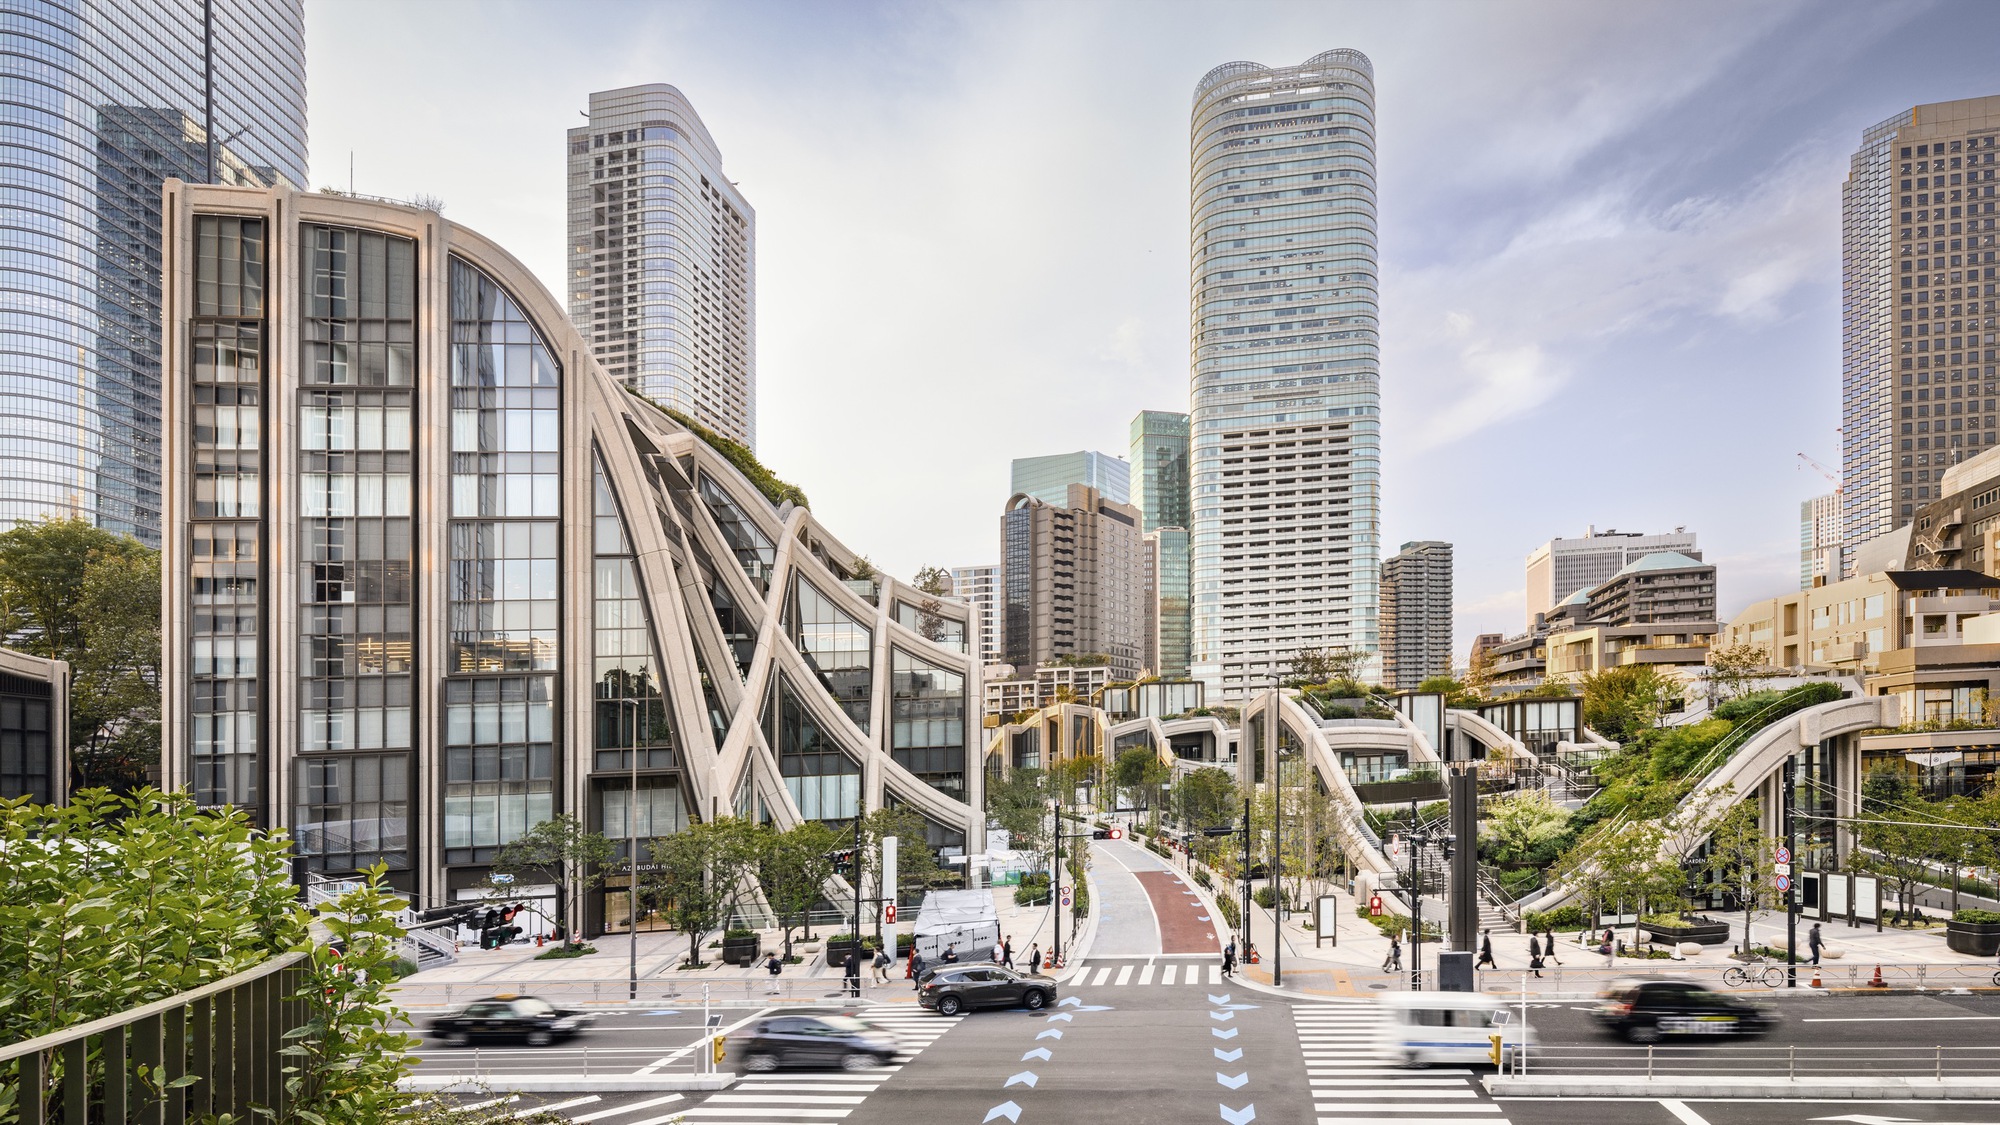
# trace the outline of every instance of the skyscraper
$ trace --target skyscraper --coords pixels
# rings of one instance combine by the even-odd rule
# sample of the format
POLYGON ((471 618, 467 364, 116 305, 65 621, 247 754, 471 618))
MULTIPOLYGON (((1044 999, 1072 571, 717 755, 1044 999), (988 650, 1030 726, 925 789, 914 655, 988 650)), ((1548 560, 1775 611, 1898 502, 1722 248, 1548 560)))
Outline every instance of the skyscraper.
POLYGON ((52 516, 76 516, 157 545, 161 539, 160 196, 165 178, 233 183, 307 180, 303 16, 300 0, 173 0, 137 5, 107 5, 79 0, 7 0, 0 40, 0 67, 11 78, 7 131, 0 139, 0 187, 10 216, 0 234, 0 378, 7 390, 0 405, 0 525, 52 516))
POLYGON ((1843 188, 1843 442, 1841 534, 1849 574, 1858 545, 1908 523, 1916 508, 1939 495, 1943 469, 1996 444, 1996 352, 1992 339, 1995 309, 1995 132, 2000 129, 2000 95, 1913 107, 1866 130, 1843 188))
POLYGON ((1010 468, 1010 493, 1024 493, 1047 504, 1061 506, 1067 502, 1069 485, 1076 484, 1097 490, 1104 498, 1120 504, 1130 503, 1130 466, 1123 458, 1093 450, 1013 459, 1010 468))
POLYGON ((1382 683, 1397 690, 1414 690, 1424 679, 1450 674, 1453 624, 1453 545, 1438 540, 1404 543, 1398 554, 1382 562, 1381 595, 1382 683))
POLYGON ((1141 511, 1148 550, 1148 596, 1145 665, 1156 674, 1170 679, 1189 676, 1190 589, 1189 492, 1189 415, 1171 412, 1141 411, 1130 425, 1130 462, 1134 481, 1133 504, 1141 511))
POLYGON ((972 623, 975 633, 975 643, 972 650, 981 665, 1001 663, 1003 656, 999 601, 1001 569, 997 564, 950 567, 951 595, 969 604, 973 610, 972 623))
POLYGON ((1534 629, 1537 617, 1546 614, 1575 593, 1591 589, 1615 575, 1628 564, 1653 553, 1667 551, 1681 552, 1700 560, 1695 534, 1678 528, 1672 533, 1653 535, 1608 529, 1600 534, 1591 526, 1583 538, 1554 538, 1530 553, 1525 562, 1525 604, 1527 628, 1534 629))
POLYGON ((1374 95, 1371 63, 1361 52, 1326 51, 1293 68, 1234 61, 1213 69, 1197 83, 1191 117, 1192 363, 1192 659, 1194 674, 1231 699, 1265 686, 1306 647, 1375 650, 1379 543, 1379 384, 1374 95))
POLYGON ((1844 572, 1841 527, 1841 491, 1837 491, 1801 502, 1800 513, 1801 565, 1800 580, 1802 589, 1811 588, 1819 578, 1829 583, 1840 581, 1844 572))
POLYGON ((568 131, 570 314, 606 371, 654 400, 753 450, 756 444, 755 213, 723 171, 720 151, 686 97, 671 85, 650 84, 590 94, 588 124, 568 131))
POLYGON ((1022 492, 1011 497, 1002 516, 1002 638, 1006 661, 1022 672, 1060 657, 1106 657, 1113 679, 1136 679, 1141 665, 1144 638, 1142 534, 1137 510, 1109 499, 1095 489, 1072 484, 1065 504, 1050 505, 1022 492))

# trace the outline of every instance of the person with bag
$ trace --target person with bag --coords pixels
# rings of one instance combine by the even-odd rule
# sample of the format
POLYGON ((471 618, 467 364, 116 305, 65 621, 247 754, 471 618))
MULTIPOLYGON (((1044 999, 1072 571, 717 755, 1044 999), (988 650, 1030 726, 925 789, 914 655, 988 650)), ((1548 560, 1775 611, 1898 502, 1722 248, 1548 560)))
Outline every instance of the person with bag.
POLYGON ((1528 950, 1529 966, 1535 977, 1541 978, 1544 964, 1544 957, 1540 940, 1537 935, 1531 934, 1528 950))
POLYGON ((892 959, 885 948, 878 948, 872 964, 875 981, 882 984, 889 984, 888 970, 892 963, 892 959))

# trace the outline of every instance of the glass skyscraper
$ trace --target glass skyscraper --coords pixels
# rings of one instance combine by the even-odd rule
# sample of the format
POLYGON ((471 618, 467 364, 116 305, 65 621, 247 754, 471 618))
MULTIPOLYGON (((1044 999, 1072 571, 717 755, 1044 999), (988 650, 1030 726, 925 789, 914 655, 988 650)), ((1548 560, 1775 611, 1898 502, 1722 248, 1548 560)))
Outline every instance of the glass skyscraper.
POLYGON ((1141 411, 1130 423, 1130 450, 1134 505, 1140 509, 1150 554, 1150 602, 1147 632, 1147 663, 1154 673, 1171 679, 1189 676, 1190 591, 1189 488, 1189 415, 1162 411, 1141 411))
POLYGON ((1046 504, 1063 505, 1068 503, 1068 485, 1076 484, 1095 489, 1107 499, 1120 503, 1129 503, 1130 494, 1130 466, 1122 458, 1096 451, 1079 451, 1071 453, 1012 459, 1010 470, 1010 493, 1024 493, 1046 504))
POLYGON ((1288 669, 1295 652, 1311 647, 1376 650, 1379 541, 1379 368, 1373 65, 1361 52, 1326 51, 1293 68, 1234 61, 1213 69, 1197 84, 1191 118, 1193 672, 1229 699, 1257 690, 1288 669))
POLYGON ((161 190, 165 178, 232 183, 307 182, 303 10, 301 0, 151 0, 142 4, 106 4, 75 0, 0 0, 0 65, 11 93, 0 108, 0 189, 7 201, 7 221, 0 225, 0 389, 0 525, 52 516, 77 516, 156 545, 160 540, 161 478, 160 348, 161 190))
POLYGON ((651 84, 592 93, 588 124, 568 131, 570 314, 607 372, 661 404, 752 450, 756 447, 755 212, 723 170, 720 150, 686 97, 671 85, 651 84))

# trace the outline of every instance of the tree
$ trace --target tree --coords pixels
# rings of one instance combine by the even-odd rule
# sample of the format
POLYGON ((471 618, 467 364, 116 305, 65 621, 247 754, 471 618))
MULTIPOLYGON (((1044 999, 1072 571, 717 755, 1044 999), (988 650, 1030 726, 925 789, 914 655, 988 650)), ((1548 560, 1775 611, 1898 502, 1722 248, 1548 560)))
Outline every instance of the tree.
POLYGON ((1897 896, 1900 916, 1913 925, 1914 898, 1919 891, 1936 883, 1932 865, 1953 862, 1960 853, 1962 829, 1953 827, 1949 807, 1923 798, 1906 770, 1891 766, 1870 770, 1864 781, 1853 866, 1876 873, 1889 881, 1897 896))
POLYGON ((1112 803, 1116 808, 1116 792, 1121 789, 1134 793, 1156 782, 1159 771, 1151 768, 1159 764, 1156 752, 1144 745, 1127 749, 1118 754, 1109 772, 1109 783, 1112 787, 1113 798, 1112 803))
POLYGON ((1680 690, 1678 683, 1652 666, 1640 664, 1614 667, 1586 676, 1583 682, 1583 720, 1591 728, 1618 741, 1627 741, 1644 731, 1652 729, 1680 690))
POLYGON ((1053 840, 1049 825, 1050 785, 1042 770, 1025 768, 1010 770, 1004 778, 989 779, 986 788, 986 808, 989 824, 1008 832, 1012 849, 1027 855, 1034 861, 1037 869, 1046 869, 1053 855, 1053 840))
POLYGON ((1466 683, 1449 676, 1438 676, 1425 679, 1417 687, 1417 692, 1441 694, 1445 696, 1445 706, 1452 709, 1471 709, 1483 701, 1483 694, 1466 683))
POLYGON ((894 835, 898 840, 897 893, 912 888, 928 888, 938 885, 947 874, 955 877, 956 873, 938 863, 936 855, 929 842, 929 824, 922 815, 913 809, 884 807, 868 814, 862 821, 863 842, 862 872, 869 885, 882 895, 881 847, 883 839, 894 835))
POLYGON ((1759 824, 1758 807, 1749 801, 1736 805, 1720 818, 1710 835, 1710 849, 1704 868, 1711 878, 1711 888, 1736 896, 1744 912, 1745 933, 1743 949, 1747 955, 1752 947, 1751 922, 1754 911, 1771 905, 1776 893, 1770 881, 1770 863, 1780 842, 1762 833, 1759 824))
POLYGON ((663 908, 664 914, 674 929, 689 936, 689 967, 701 968, 701 940, 710 932, 727 924, 748 874, 754 869, 757 858, 756 836, 748 822, 734 817, 726 817, 689 826, 678 833, 652 841, 653 871, 640 873, 644 884, 663 908))
POLYGON ((101 786, 127 791, 142 785, 148 767, 159 763, 160 601, 159 554, 134 539, 101 530, 80 519, 53 519, 0 531, 0 628, 11 645, 35 655, 69 662, 72 675, 69 749, 78 787, 101 786))
POLYGON ((913 584, 921 592, 927 595, 918 606, 917 632, 932 642, 943 642, 947 634, 947 619, 942 616, 942 598, 950 593, 951 581, 949 573, 941 568, 926 565, 917 572, 913 584))
POLYGON ((1484 818, 1480 826, 1493 860, 1501 864, 1535 862, 1548 845, 1563 838, 1568 830, 1571 814, 1553 801, 1545 791, 1536 790, 1490 799, 1484 802, 1484 818))
POLYGON ((1476 649, 1471 655, 1467 672, 1464 682, 1468 689, 1483 698, 1487 693, 1495 678, 1494 666, 1496 662, 1491 649, 1482 647, 1476 649))
POLYGON ((1368 657, 1364 650, 1326 646, 1310 646, 1297 651, 1291 659, 1291 681, 1318 684, 1339 680, 1352 680, 1368 657))
POLYGON ((1235 822, 1240 812, 1241 795, 1234 779, 1228 771, 1210 765, 1182 775, 1173 784, 1171 799, 1177 820, 1185 830, 1195 834, 1195 848, 1205 860, 1215 849, 1215 839, 1199 835, 1207 828, 1227 826, 1235 822))
POLYGON ((519 876, 525 875, 555 885, 557 893, 558 926, 567 942, 579 941, 574 921, 583 917, 582 902, 585 894, 603 882, 603 867, 615 857, 618 849, 602 835, 589 831, 583 821, 573 814, 564 813, 538 824, 496 851, 492 866, 495 873, 519 876))
POLYGON ((784 956, 790 958, 793 928, 802 926, 809 940, 811 911, 825 896, 825 890, 834 873, 834 854, 842 847, 842 836, 820 821, 808 820, 782 832, 767 827, 759 829, 761 861, 759 872, 764 895, 784 931, 784 956))
POLYGON ((1747 643, 1711 649, 1707 660, 1711 707, 1719 705, 1746 693, 1755 679, 1768 672, 1770 665, 1768 651, 1762 647, 1747 643))
POLYGON ((951 592, 951 577, 947 570, 933 566, 924 566, 917 571, 912 583, 919 591, 937 597, 945 596, 951 592))

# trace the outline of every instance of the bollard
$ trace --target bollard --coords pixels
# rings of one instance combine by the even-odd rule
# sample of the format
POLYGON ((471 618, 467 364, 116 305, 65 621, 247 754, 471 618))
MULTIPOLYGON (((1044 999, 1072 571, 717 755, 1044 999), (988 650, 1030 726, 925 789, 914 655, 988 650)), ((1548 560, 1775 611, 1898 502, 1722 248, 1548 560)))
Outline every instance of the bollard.
POLYGON ((1792 1045, 1788 1047, 1788 1081, 1796 1081, 1796 1046, 1792 1045))
POLYGON ((586 1045, 583 1049, 582 1070, 583 1076, 587 1078, 589 1075, 589 1068, 590 1048, 586 1045))
POLYGON ((1654 1074, 1654 1047, 1648 1044, 1647 1051, 1647 1072, 1646 1076, 1648 1081, 1652 1081, 1654 1074))

